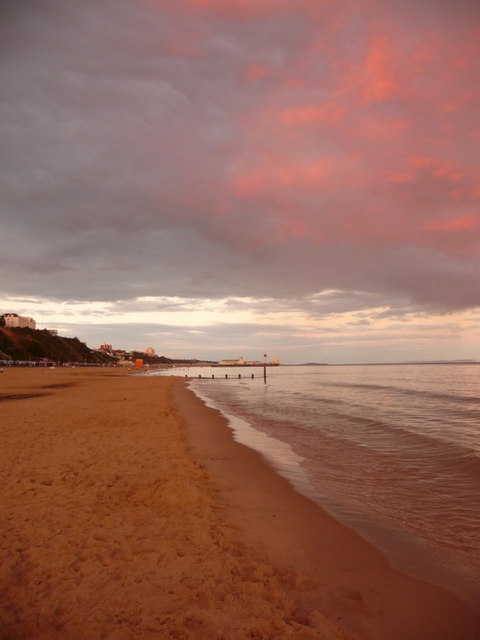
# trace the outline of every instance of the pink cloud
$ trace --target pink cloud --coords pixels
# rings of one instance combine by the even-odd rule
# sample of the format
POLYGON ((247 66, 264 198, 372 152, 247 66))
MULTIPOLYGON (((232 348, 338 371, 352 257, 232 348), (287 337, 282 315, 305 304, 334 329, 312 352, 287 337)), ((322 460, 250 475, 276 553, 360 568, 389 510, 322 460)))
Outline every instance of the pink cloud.
POLYGON ((394 63, 395 55, 392 46, 385 36, 381 35, 376 35, 371 41, 368 46, 364 70, 365 76, 363 82, 363 98, 365 102, 370 102, 380 100, 388 100, 402 94, 402 88, 398 75, 395 71, 395 67, 394 63))
POLYGON ((254 63, 249 65, 244 69, 243 76, 247 83, 250 83, 269 77, 273 71, 269 65, 262 63, 254 63))
POLYGON ((283 109, 278 116, 282 123, 288 126, 306 126, 318 123, 334 124, 342 120, 346 116, 347 109, 344 105, 334 102, 329 102, 322 105, 309 105, 283 109))
POLYGON ((416 173, 412 172, 390 172, 385 175, 385 178, 388 182, 400 184, 403 183, 410 183, 415 181, 416 177, 416 173))
POLYGON ((283 243, 288 241, 292 237, 298 238, 302 238, 306 236, 310 231, 309 227, 305 222, 293 219, 283 220, 278 226, 277 231, 277 239, 283 243))
POLYGON ((326 158, 308 162, 304 160, 299 162, 291 158, 270 156, 263 164, 252 169, 248 168, 238 172, 232 179, 232 186, 234 194, 239 198, 250 199, 275 193, 283 189, 297 189, 303 191, 319 191, 326 192, 337 186, 337 178, 339 174, 339 168, 334 158, 326 158))
MULTIPOLYGON (((415 124, 414 119, 403 117, 393 117, 389 114, 365 113, 361 117, 353 118, 350 131, 353 136, 364 139, 378 142, 380 140, 386 143, 391 144, 397 142, 402 145, 408 139, 415 124)), ((396 152, 397 146, 390 147, 392 152, 396 152)))
POLYGON ((189 207, 210 232, 245 250, 287 245, 291 238, 314 253, 320 244, 324 250, 356 252, 374 256, 377 251, 409 252, 412 248, 461 261, 477 252, 479 226, 476 222, 480 192, 476 157, 480 134, 476 126, 480 95, 473 81, 479 57, 473 28, 465 21, 453 21, 426 6, 410 13, 398 5, 368 0, 360 9, 355 2, 219 0, 173 0, 162 5, 212 32, 202 35, 205 60, 204 73, 209 89, 208 102, 239 128, 228 141, 231 150, 211 180, 201 176, 189 181, 197 204, 189 207), (207 208, 200 206, 207 196, 196 183, 203 180, 215 195, 207 208), (296 26, 289 32, 290 16, 296 26), (253 224, 261 216, 262 224, 253 224))
POLYGON ((467 169, 463 168, 452 160, 447 160, 439 158, 416 156, 411 156, 408 161, 409 166, 419 171, 426 171, 431 175, 435 177, 444 179, 450 182, 458 182, 473 179, 471 168, 467 169))
POLYGON ((480 213, 476 216, 464 216, 443 220, 434 221, 424 227, 425 230, 449 233, 460 231, 472 231, 480 229, 480 213))

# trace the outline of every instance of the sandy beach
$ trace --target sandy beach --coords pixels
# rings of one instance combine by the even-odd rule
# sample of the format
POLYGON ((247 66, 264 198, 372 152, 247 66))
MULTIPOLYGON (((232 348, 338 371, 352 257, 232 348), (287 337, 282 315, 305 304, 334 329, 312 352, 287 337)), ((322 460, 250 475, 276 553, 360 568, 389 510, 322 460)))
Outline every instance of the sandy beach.
POLYGON ((154 638, 234 640, 238 639, 415 640, 479 640, 480 619, 449 592, 395 571, 377 550, 290 487, 257 453, 235 442, 222 416, 199 401, 179 378, 132 375, 117 369, 25 369, 6 369, 0 376, 0 481, 0 639, 13 640, 36 638, 69 640, 154 638))

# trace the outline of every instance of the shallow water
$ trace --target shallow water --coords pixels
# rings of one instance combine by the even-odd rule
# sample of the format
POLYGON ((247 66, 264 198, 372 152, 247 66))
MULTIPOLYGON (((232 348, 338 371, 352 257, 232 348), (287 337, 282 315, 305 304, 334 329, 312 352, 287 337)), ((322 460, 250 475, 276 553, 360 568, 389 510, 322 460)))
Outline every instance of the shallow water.
POLYGON ((267 368, 267 384, 263 384, 263 369, 178 369, 176 374, 193 376, 190 383, 192 390, 227 416, 238 440, 260 451, 298 488, 383 550, 395 566, 454 590, 476 607, 480 607, 480 365, 446 365, 311 366, 267 368))

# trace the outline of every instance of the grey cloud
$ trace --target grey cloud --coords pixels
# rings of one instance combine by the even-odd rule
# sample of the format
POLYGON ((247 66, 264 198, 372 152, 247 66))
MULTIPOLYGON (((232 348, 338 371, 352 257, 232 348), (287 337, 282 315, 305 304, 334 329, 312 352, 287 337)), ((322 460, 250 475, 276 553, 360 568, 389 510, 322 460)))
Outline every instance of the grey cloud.
MULTIPOLYGON (((321 336, 305 332, 292 332, 292 326, 276 326, 272 329, 264 325, 250 324, 229 325, 220 323, 210 327, 182 327, 167 325, 143 324, 101 324, 62 324, 58 326, 62 334, 76 335, 94 347, 106 341, 116 348, 143 350, 152 345, 158 354, 176 358, 195 358, 213 360, 243 356, 248 359, 262 359, 264 353, 273 358, 278 354, 284 363, 313 362, 311 361, 337 363, 405 360, 405 342, 420 343, 426 340, 423 326, 411 328, 406 336, 404 326, 390 328, 387 347, 385 334, 378 332, 352 335, 347 332, 332 328, 322 329, 321 336), (376 352, 375 343, 382 347, 376 352)), ((441 325, 441 333, 435 338, 436 343, 449 342, 455 337, 455 328, 441 325)), ((422 353, 417 350, 418 359, 422 359, 422 353)))
MULTIPOLYGON (((289 155, 289 143, 279 139, 274 126, 256 121, 256 113, 267 114, 280 95, 283 108, 318 99, 336 67, 330 58, 308 60, 310 78, 316 81, 315 89, 286 82, 294 67, 302 63, 303 46, 313 38, 313 26, 301 15, 235 23, 219 17, 179 15, 161 8, 156 14, 135 3, 109 0, 68 3, 52 0, 21 2, 3 2, 1 34, 2 61, 0 66, 2 101, 1 133, 5 150, 0 161, 2 255, 2 288, 6 293, 65 299, 128 301, 140 296, 221 297, 240 296, 276 298, 276 308, 305 310, 315 315, 387 305, 394 309, 452 309, 480 305, 477 258, 446 254, 443 248, 412 247, 409 236, 400 247, 362 237, 363 198, 372 195, 346 189, 334 193, 299 193, 298 186, 281 186, 252 200, 235 199, 227 187, 238 169, 258 161, 267 150, 289 155), (325 241, 309 236, 278 241, 277 230, 287 205, 325 241), (243 71, 252 63, 268 64, 270 74, 259 82, 246 84, 243 71), (326 288, 346 291, 313 300, 305 297, 326 288), (358 235, 345 232, 349 221, 360 218, 358 235), (188 33, 198 36, 187 42, 188 33)), ((449 185, 427 176, 420 189, 407 186, 395 193, 386 187, 375 191, 376 202, 385 213, 388 229, 402 229, 402 210, 421 196, 423 216, 435 215, 448 195, 449 185), (400 204, 394 199, 399 192, 405 200, 400 204)), ((315 159, 319 148, 342 160, 354 141, 331 130, 315 137, 296 140, 292 149, 315 159)), ((365 44, 362 30, 349 42, 346 31, 340 35, 345 57, 365 44)), ((365 142, 369 155, 379 147, 378 139, 365 142)), ((467 15, 472 7, 465 1, 460 8, 467 15)), ((406 21, 411 19, 393 3, 406 21)))

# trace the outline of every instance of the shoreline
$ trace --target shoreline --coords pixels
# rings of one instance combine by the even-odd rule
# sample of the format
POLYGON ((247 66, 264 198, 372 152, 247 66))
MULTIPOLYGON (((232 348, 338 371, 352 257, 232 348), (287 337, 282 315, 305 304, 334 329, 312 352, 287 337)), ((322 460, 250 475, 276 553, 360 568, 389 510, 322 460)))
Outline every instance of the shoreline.
POLYGON ((121 369, 10 370, 0 375, 0 636, 14 640, 25 638, 44 640, 158 640, 169 637, 185 640, 246 640, 253 637, 268 640, 474 640, 480 636, 480 621, 452 595, 391 570, 382 555, 297 492, 255 452, 235 442, 225 420, 187 389, 182 378, 130 375, 121 369))
POLYGON ((296 596, 300 610, 323 605, 322 614, 345 625, 345 629, 355 637, 365 637, 371 640, 438 640, 443 639, 460 640, 477 638, 480 631, 480 620, 465 602, 446 589, 405 573, 393 567, 382 553, 353 530, 326 511, 312 499, 301 493, 259 452, 234 440, 233 433, 226 417, 217 409, 209 406, 179 379, 173 393, 186 418, 190 441, 196 455, 205 461, 213 476, 218 479, 228 505, 228 515, 241 533, 242 539, 273 563, 291 567, 303 574, 310 586, 296 596), (374 611, 383 613, 378 619, 374 611))
POLYGON ((334 501, 328 494, 314 487, 303 465, 306 461, 293 450, 291 445, 282 440, 278 440, 276 434, 253 428, 253 424, 222 406, 220 398, 216 401, 195 384, 195 378, 190 378, 186 384, 206 406, 218 411, 226 421, 234 440, 258 452, 261 456, 281 477, 286 478, 296 491, 312 501, 337 521, 357 532, 359 536, 381 552, 390 564, 400 572, 447 590, 458 598, 474 611, 478 610, 480 596, 477 584, 463 580, 456 574, 448 571, 443 564, 443 551, 431 547, 422 540, 413 539, 404 532, 395 528, 386 520, 379 521, 370 514, 358 515, 357 510, 346 507, 339 501, 334 501))

